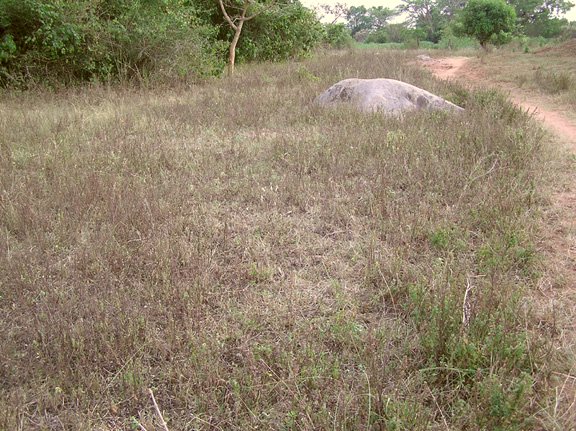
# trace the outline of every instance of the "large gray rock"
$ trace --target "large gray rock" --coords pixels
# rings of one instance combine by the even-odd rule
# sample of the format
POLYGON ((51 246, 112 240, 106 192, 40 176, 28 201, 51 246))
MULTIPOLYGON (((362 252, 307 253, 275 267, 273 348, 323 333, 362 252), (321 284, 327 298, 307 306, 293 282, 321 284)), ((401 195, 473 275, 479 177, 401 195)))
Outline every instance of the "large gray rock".
POLYGON ((403 82, 391 79, 346 79, 333 85, 316 98, 316 102, 321 106, 332 106, 342 104, 349 104, 364 112, 381 112, 397 116, 404 112, 423 109, 432 110, 463 111, 462 108, 427 91, 403 82))

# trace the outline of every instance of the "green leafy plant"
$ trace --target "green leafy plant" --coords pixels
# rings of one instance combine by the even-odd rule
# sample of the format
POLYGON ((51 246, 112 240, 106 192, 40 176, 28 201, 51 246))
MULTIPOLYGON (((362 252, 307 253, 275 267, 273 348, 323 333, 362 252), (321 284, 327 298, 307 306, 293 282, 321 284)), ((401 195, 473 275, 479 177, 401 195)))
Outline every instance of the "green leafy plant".
POLYGON ((325 42, 329 47, 338 49, 349 48, 353 46, 354 40, 351 35, 350 32, 343 23, 335 23, 333 24, 327 24, 324 26, 325 30, 325 42))
POLYGON ((484 49, 489 41, 498 44, 504 43, 510 36, 515 26, 516 14, 513 7, 510 6, 502 0, 470 0, 466 5, 462 11, 461 16, 462 25, 461 30, 464 34, 471 36, 477 39, 484 49))

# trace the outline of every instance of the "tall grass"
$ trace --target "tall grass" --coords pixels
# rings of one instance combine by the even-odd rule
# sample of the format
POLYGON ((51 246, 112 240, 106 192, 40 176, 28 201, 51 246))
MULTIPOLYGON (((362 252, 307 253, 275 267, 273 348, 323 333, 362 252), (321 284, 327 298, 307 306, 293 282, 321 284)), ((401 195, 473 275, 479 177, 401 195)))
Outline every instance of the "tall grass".
POLYGON ((6 94, 0 108, 0 402, 0 429, 160 429, 146 390, 152 387, 170 429, 231 429, 518 430, 545 426, 548 342, 532 323, 527 291, 538 282, 537 216, 541 203, 542 135, 528 117, 495 92, 470 93, 454 84, 438 83, 423 71, 409 67, 402 53, 383 52, 335 54, 302 63, 245 68, 236 77, 200 86, 161 90, 95 89, 53 94, 6 94), (339 79, 353 77, 392 77, 424 87, 465 106, 465 114, 413 113, 401 119, 359 114, 346 109, 320 110, 311 101, 319 92, 339 79))
POLYGON ((552 94, 557 94, 571 90, 575 87, 575 82, 570 73, 562 71, 560 72, 547 72, 541 69, 537 69, 534 73, 534 80, 536 83, 544 92, 552 94))

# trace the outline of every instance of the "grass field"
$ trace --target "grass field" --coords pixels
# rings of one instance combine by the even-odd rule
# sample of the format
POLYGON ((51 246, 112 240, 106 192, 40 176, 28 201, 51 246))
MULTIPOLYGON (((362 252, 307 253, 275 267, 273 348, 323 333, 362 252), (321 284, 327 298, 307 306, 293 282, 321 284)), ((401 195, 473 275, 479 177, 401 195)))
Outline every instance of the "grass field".
POLYGON ((3 93, 0 111, 0 430, 162 429, 147 390, 152 388, 170 430, 491 430, 570 429, 551 388, 553 370, 562 370, 563 359, 554 348, 555 316, 534 312, 530 294, 539 284, 542 266, 536 244, 541 233, 540 214, 546 205, 551 155, 543 148, 544 135, 531 119, 493 91, 470 92, 454 84, 436 82, 428 73, 407 64, 414 59, 400 52, 365 51, 323 56, 306 62, 242 68, 236 77, 194 86, 150 90, 97 88, 51 93, 3 93), (342 109, 323 111, 312 104, 314 96, 337 80, 350 77, 390 77, 421 86, 467 108, 465 114, 413 113, 401 120, 342 109))
POLYGON ((565 43, 532 50, 528 52, 501 52, 500 55, 488 56, 484 58, 483 68, 489 73, 492 78, 497 79, 507 85, 550 97, 556 103, 565 105, 570 112, 576 105, 576 39, 565 43))

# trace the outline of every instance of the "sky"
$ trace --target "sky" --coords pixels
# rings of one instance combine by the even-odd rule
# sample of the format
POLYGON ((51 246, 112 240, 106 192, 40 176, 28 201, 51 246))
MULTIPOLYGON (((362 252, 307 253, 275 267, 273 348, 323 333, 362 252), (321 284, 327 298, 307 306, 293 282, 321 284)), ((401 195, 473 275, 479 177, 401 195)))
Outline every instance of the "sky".
MULTIPOLYGON (((362 5, 367 7, 378 6, 382 6, 392 8, 396 7, 397 5, 401 3, 399 0, 335 0, 322 0, 318 1, 310 0, 301 0, 302 4, 308 7, 312 8, 321 4, 334 4, 339 2, 347 5, 348 6, 358 6, 362 5)), ((564 17, 571 21, 576 21, 576 7, 575 5, 564 17)), ((572 0, 572 3, 576 3, 574 0, 572 0)))

